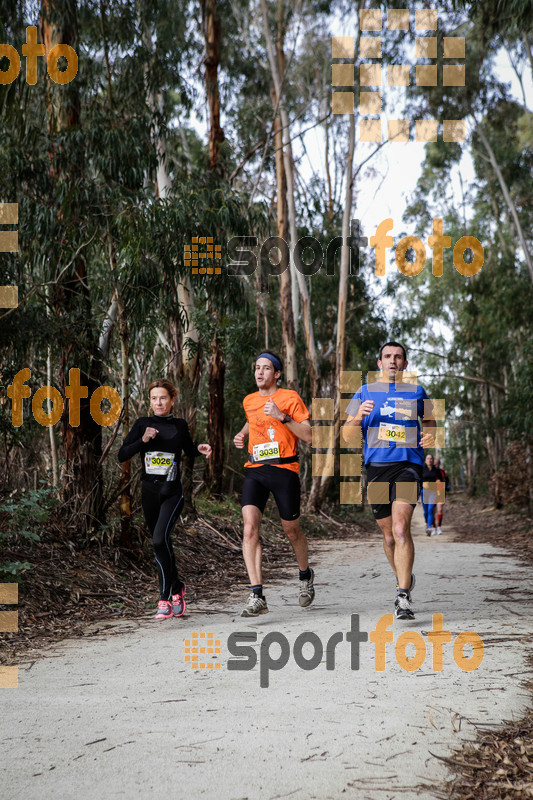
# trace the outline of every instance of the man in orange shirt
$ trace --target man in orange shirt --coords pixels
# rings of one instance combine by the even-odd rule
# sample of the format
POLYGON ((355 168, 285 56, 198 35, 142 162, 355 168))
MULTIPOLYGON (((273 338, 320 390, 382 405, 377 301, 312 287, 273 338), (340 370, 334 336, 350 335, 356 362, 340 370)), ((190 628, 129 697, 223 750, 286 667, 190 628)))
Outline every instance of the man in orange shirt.
POLYGON ((256 358, 255 377, 258 391, 246 396, 243 403, 247 421, 241 430, 234 438, 235 447, 244 449, 246 436, 249 436, 248 451, 249 455, 241 500, 244 525, 243 538, 243 554, 251 585, 248 602, 240 616, 251 617, 269 612, 262 588, 262 551, 259 535, 261 520, 269 495, 273 493, 280 515, 283 528, 293 547, 299 568, 299 606, 306 607, 312 603, 315 595, 313 583, 314 571, 309 567, 307 539, 300 526, 300 490, 298 454, 298 439, 311 443, 312 433, 308 411, 297 392, 276 387, 283 368, 281 360, 275 353, 264 351, 256 358))

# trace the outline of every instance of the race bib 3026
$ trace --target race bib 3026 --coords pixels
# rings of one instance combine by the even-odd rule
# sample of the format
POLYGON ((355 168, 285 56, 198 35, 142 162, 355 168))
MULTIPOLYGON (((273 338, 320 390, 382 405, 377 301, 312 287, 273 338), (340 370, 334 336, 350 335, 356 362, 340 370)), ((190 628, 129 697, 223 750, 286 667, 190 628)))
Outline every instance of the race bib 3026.
POLYGON ((150 475, 166 475, 170 469, 170 468, 175 457, 173 453, 150 451, 145 454, 144 459, 146 473, 150 475))

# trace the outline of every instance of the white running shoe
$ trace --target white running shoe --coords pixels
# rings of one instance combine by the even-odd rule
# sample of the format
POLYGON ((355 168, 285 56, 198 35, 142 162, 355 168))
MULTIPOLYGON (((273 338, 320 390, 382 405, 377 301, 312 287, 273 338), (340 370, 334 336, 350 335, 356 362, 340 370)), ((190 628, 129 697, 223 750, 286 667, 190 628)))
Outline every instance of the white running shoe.
POLYGON ((251 592, 249 596, 247 604, 241 613, 241 617, 254 617, 264 613, 268 613, 268 609, 265 597, 260 597, 251 592))
POLYGON ((414 614, 411 603, 410 592, 399 592, 395 602, 395 615, 397 619, 405 619, 410 620, 414 619, 414 614))
POLYGON ((436 529, 436 531, 435 535, 440 535, 442 534, 442 530, 440 526, 439 525, 436 529))
POLYGON ((308 607, 313 601, 315 596, 314 581, 314 570, 310 568, 311 577, 307 580, 300 580, 299 595, 298 601, 301 607, 308 607))

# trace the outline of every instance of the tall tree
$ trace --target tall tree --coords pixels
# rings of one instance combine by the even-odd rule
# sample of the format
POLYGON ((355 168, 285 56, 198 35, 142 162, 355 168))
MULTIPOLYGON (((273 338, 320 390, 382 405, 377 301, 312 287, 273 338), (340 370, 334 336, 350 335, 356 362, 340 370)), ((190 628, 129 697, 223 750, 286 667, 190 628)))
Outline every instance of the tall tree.
MULTIPOLYGON (((102 430, 91 414, 90 397, 102 382, 102 365, 97 343, 89 290, 86 258, 78 251, 64 252, 69 260, 54 293, 53 298, 62 323, 61 328, 60 378, 63 392, 67 399, 63 416, 63 440, 65 460, 62 478, 62 494, 75 519, 79 519, 85 531, 103 522, 102 478, 98 465, 102 452, 102 430), (76 400, 66 389, 70 382, 71 369, 80 370, 81 385, 87 387, 76 400), (79 401, 79 416, 75 411, 79 401)), ((77 83, 73 81, 64 88, 47 79, 47 111, 50 142, 50 173, 58 197, 65 197, 65 203, 57 207, 58 223, 65 231, 78 224, 81 212, 77 199, 67 201, 67 186, 77 184, 82 166, 79 161, 65 164, 60 151, 61 137, 74 138, 80 126, 80 99, 77 83)), ((47 52, 59 42, 68 45, 77 51, 79 45, 77 11, 75 6, 61 0, 44 0, 42 6, 42 37, 47 52)))

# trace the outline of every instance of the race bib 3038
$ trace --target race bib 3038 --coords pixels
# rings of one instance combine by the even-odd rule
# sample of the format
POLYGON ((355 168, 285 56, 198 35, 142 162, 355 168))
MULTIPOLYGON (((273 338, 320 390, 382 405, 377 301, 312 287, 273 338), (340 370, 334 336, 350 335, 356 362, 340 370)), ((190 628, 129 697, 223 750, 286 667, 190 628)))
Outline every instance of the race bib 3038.
POLYGON ((279 443, 274 441, 275 442, 267 442, 253 446, 253 461, 258 462, 267 461, 271 459, 278 459, 280 456, 280 452, 279 443))

